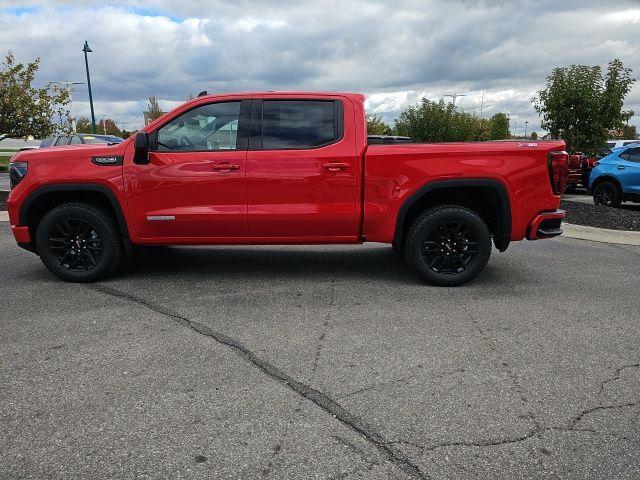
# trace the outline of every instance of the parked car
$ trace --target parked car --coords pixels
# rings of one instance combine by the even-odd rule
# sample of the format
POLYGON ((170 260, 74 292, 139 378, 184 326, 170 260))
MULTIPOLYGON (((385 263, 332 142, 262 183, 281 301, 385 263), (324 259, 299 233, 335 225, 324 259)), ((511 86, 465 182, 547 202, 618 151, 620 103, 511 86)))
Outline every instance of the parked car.
POLYGON ((136 136, 116 146, 70 147, 17 153, 11 166, 12 189, 7 201, 12 232, 19 245, 38 254, 47 268, 64 280, 78 282, 95 281, 113 272, 133 245, 236 244, 357 244, 365 242, 387 243, 403 254, 411 267, 425 280, 438 285, 458 285, 476 276, 487 264, 493 245, 504 252, 512 241, 550 238, 561 234, 560 196, 566 186, 568 157, 563 141, 368 145, 363 95, 348 93, 263 93, 201 96, 190 101, 145 126, 136 136))
POLYGON ((589 185, 593 194, 594 204, 617 207, 624 201, 640 202, 640 144, 635 143, 624 147, 614 149, 610 154, 597 161, 590 174, 589 185))
POLYGON ((107 143, 116 144, 121 143, 125 140, 117 136, 109 135, 87 134, 78 133, 70 135, 58 135, 46 138, 41 141, 39 148, 43 148, 55 146, 82 144, 92 144, 107 143))
POLYGON ((579 153, 569 155, 568 166, 568 171, 567 186, 564 192, 570 193, 574 192, 577 186, 582 183, 583 173, 582 169, 583 167, 583 161, 587 158, 580 153, 579 153))

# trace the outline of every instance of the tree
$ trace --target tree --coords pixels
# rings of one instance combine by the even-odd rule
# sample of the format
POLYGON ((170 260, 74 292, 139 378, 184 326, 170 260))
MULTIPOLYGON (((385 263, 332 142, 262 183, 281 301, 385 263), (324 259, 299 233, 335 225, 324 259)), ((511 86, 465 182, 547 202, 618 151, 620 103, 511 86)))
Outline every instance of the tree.
POLYGON ((502 113, 497 113, 492 116, 490 120, 491 124, 491 132, 490 136, 491 140, 498 140, 510 138, 509 119, 506 114, 502 113))
POLYGON ((6 55, 3 63, 0 67, 0 133, 17 138, 31 136, 38 138, 44 138, 57 131, 64 132, 70 131, 71 125, 69 118, 69 95, 66 90, 56 85, 48 84, 38 89, 32 85, 39 67, 40 59, 26 64, 16 62, 13 54, 10 50, 6 55), (56 124, 56 118, 61 122, 56 124))
POLYGON ((391 135, 392 131, 391 127, 384 122, 381 116, 374 114, 366 116, 367 128, 367 135, 391 135))
POLYGON ((566 141, 568 152, 583 152, 588 155, 596 155, 608 138, 611 131, 621 130, 628 119, 632 116, 634 112, 622 110, 623 102, 634 81, 631 69, 625 67, 620 60, 615 59, 608 64, 606 76, 602 75, 601 67, 597 66, 574 65, 555 68, 547 78, 546 88, 540 90, 533 100, 535 108, 542 118, 542 128, 548 130, 553 138, 561 138, 566 141))
POLYGON ((622 128, 621 132, 622 134, 621 138, 624 139, 636 139, 637 137, 637 133, 636 126, 634 125, 624 125, 622 128))
POLYGON ((538 138, 538 134, 534 131, 532 131, 530 135, 530 138, 533 140, 537 140, 538 138))
POLYGON ((92 133, 92 124, 90 119, 84 116, 82 117, 77 118, 76 123, 76 131, 79 133, 92 133))
MULTIPOLYGON (((115 135, 126 139, 131 133, 120 129, 114 120, 109 118, 102 118, 96 125, 97 134, 115 135)), ((79 133, 92 133, 92 125, 90 120, 86 117, 79 117, 76 122, 76 131, 79 133)))
POLYGON ((409 136, 415 141, 429 142, 458 141, 489 140, 491 131, 491 124, 489 120, 465 113, 457 109, 450 103, 446 103, 442 100, 436 102, 423 98, 420 104, 407 107, 395 121, 395 132, 399 135, 409 136))
POLYGON ((149 98, 149 102, 147 108, 146 116, 146 120, 149 122, 161 117, 166 112, 163 112, 155 95, 151 95, 149 98))

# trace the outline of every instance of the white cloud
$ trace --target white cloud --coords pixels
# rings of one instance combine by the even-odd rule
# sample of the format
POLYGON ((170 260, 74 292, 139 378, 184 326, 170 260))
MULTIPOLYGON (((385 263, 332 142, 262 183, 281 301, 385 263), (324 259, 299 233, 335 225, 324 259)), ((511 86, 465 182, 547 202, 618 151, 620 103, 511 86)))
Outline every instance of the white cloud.
MULTIPOLYGON (((86 38, 95 52, 89 55, 96 109, 132 126, 140 126, 147 96, 155 94, 168 106, 200 91, 242 91, 258 89, 307 89, 360 91, 368 94, 367 107, 390 121, 408 104, 416 103, 422 95, 434 99, 453 92, 468 94, 457 102, 464 110, 480 112, 481 90, 485 90, 484 115, 505 111, 521 122, 530 121, 530 129, 539 129, 539 120, 529 101, 554 66, 579 63, 604 65, 616 56, 638 73, 640 67, 640 14, 637 1, 556 0, 400 0, 388 3, 373 0, 337 1, 212 1, 126 0, 110 2, 84 0, 23 2, 0 0, 0 45, 15 52, 20 61, 42 57, 39 80, 85 80, 82 44, 86 38)), ((86 90, 81 85, 74 96, 74 110, 80 114, 88 114, 86 90)), ((625 106, 640 112, 640 87, 636 84, 625 106)))

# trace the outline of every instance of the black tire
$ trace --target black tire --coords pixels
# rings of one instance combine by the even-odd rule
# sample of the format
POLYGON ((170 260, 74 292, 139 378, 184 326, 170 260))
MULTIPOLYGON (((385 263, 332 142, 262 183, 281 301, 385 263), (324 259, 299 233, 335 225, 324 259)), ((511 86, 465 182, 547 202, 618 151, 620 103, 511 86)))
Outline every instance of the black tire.
POLYGON ((467 282, 482 271, 489 259, 492 247, 490 231, 480 216, 468 208, 455 205, 445 205, 428 209, 414 221, 406 238, 405 249, 405 256, 408 262, 424 280, 435 285, 454 286, 467 282))
POLYGON ((54 274, 65 281, 74 282, 92 282, 106 277, 115 271, 120 264, 123 252, 116 221, 106 212, 97 206, 86 203, 67 203, 55 207, 46 213, 38 225, 36 232, 36 245, 38 253, 45 266, 54 274))
POLYGON ((622 202, 622 195, 617 185, 610 181, 602 181, 593 187, 593 196, 594 204, 611 207, 619 207, 622 202))

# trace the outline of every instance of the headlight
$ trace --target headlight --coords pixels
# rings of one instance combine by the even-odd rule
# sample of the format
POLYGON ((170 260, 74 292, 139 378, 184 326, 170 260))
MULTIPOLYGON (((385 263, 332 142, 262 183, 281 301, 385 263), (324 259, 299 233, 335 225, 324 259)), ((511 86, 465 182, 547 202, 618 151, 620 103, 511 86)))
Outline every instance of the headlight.
POLYGON ((10 183, 11 189, 15 188, 22 179, 26 176, 28 169, 28 162, 9 162, 9 173, 10 183))

